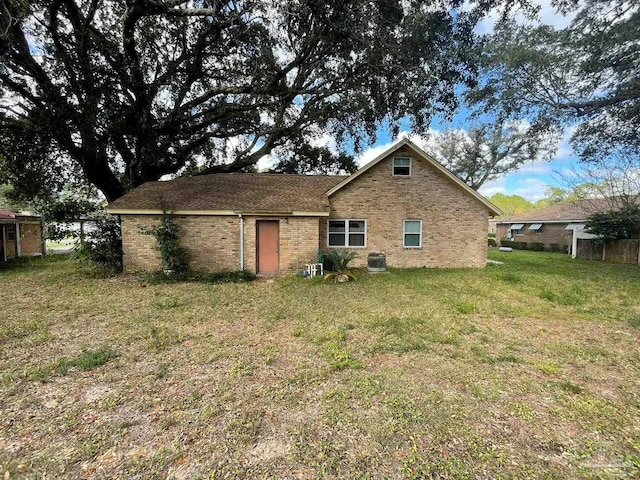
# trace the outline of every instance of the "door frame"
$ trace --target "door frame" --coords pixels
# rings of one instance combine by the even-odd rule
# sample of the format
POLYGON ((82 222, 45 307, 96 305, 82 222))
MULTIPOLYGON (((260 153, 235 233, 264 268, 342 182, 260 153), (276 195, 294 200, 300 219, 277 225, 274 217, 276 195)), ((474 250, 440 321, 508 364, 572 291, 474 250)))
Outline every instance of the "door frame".
POLYGON ((256 220, 256 274, 271 275, 276 275, 280 273, 280 219, 262 219, 260 220, 256 220), (260 272, 260 226, 267 223, 275 224, 277 231, 277 270, 274 272, 260 272))

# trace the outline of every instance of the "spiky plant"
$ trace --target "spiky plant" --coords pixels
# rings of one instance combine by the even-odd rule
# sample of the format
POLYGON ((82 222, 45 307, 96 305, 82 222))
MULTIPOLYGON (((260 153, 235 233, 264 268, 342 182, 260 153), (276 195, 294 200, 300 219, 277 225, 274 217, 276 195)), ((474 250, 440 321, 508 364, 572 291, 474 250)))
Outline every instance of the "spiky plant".
POLYGON ((341 283, 356 279, 349 270, 349 263, 360 256, 356 252, 338 251, 331 251, 325 256, 333 263, 334 271, 327 273, 324 277, 325 280, 330 280, 341 283))

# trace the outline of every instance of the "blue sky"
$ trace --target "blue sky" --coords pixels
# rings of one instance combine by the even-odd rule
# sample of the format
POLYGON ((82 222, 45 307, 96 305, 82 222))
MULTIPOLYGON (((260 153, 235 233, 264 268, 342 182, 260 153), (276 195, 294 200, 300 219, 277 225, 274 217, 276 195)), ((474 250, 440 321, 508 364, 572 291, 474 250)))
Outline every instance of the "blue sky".
MULTIPOLYGON (((562 175, 569 176, 574 168, 578 170, 580 166, 572 152, 569 140, 572 131, 567 130, 551 161, 541 161, 525 164, 517 171, 484 185, 479 191, 487 197, 497 193, 521 195, 532 202, 543 197, 548 186, 566 187, 566 182, 562 180, 562 175)), ((401 123, 401 131, 398 138, 392 138, 389 131, 383 128, 378 129, 376 142, 357 158, 359 166, 364 165, 392 146, 399 138, 408 137, 427 152, 432 151, 427 141, 411 133, 409 121, 401 123)), ((569 24, 573 15, 569 17, 557 14, 550 0, 534 0, 530 3, 539 6, 538 20, 527 19, 526 23, 551 25, 556 28, 563 28, 569 24)), ((472 125, 468 118, 468 111, 461 107, 451 123, 437 118, 432 122, 431 129, 439 131, 451 128, 468 130, 472 125)), ((500 14, 497 10, 492 12, 477 26, 476 31, 479 35, 491 33, 500 14)), ((323 135, 314 142, 319 145, 326 145, 335 150, 336 146, 335 140, 328 135, 323 135)), ((259 161, 258 168, 271 167, 272 159, 267 156, 259 161)), ((515 18, 525 21, 521 16, 515 18)))
MULTIPOLYGON (((543 197, 547 186, 566 186, 561 176, 569 176, 574 168, 579 169, 577 159, 573 154, 569 141, 571 131, 567 130, 552 160, 536 162, 523 165, 518 171, 514 172, 483 186, 479 191, 488 197, 495 193, 518 194, 530 200, 537 200, 543 197)), ((550 0, 535 0, 531 3, 540 7, 538 17, 539 23, 553 26, 557 28, 563 28, 569 24, 573 16, 564 16, 557 13, 550 0)), ((375 157, 391 145, 396 139, 392 138, 387 130, 379 129, 377 142, 361 156, 359 164, 362 164, 375 157)), ((450 123, 435 119, 431 126, 435 130, 444 130, 448 128, 467 129, 472 125, 468 120, 468 113, 463 107, 450 123)), ((494 25, 499 16, 499 11, 492 11, 488 17, 480 23, 475 31, 480 34, 492 33, 494 25)), ((409 125, 405 124, 400 136, 410 136, 409 125)), ((428 145, 423 143, 422 147, 429 152, 428 145)), ((419 144, 419 138, 411 138, 419 144)))
MULTIPOLYGON (((567 131, 551 161, 538 161, 523 165, 519 170, 484 185, 480 190, 483 195, 490 196, 496 193, 513 194, 521 195, 529 200, 534 201, 543 197, 548 186, 566 187, 562 177, 570 175, 574 168, 580 168, 576 158, 573 154, 569 141, 570 131, 567 131)), ((378 132, 378 139, 372 147, 366 150, 358 159, 359 166, 365 164, 391 146, 398 138, 392 138, 388 131, 381 128, 378 132)), ((450 123, 436 120, 431 124, 434 130, 445 130, 448 128, 467 129, 472 125, 466 120, 467 113, 463 108, 450 123)), ((404 123, 399 138, 409 137, 429 153, 429 144, 418 137, 411 135, 408 123, 404 123)))

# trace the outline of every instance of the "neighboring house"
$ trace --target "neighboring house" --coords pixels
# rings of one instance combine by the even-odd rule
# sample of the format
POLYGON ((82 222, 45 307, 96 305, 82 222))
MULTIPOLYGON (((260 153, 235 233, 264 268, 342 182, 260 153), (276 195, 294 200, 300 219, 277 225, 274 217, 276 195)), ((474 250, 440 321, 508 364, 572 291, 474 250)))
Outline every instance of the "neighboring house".
POLYGON ((547 250, 560 249, 571 254, 575 257, 576 244, 577 238, 592 238, 593 236, 584 231, 586 221, 589 216, 594 213, 607 211, 611 209, 612 201, 606 198, 596 198, 564 203, 515 215, 507 219, 501 219, 497 221, 497 239, 502 240, 512 240, 517 242, 534 243, 542 243, 547 250))
POLYGON ((158 270, 161 264, 154 237, 143 233, 141 227, 158 226, 162 209, 172 212, 181 228, 180 242, 187 249, 192 269, 209 271, 247 269, 262 274, 290 273, 298 271, 307 263, 317 261, 319 250, 351 250, 360 254, 355 265, 364 265, 369 252, 386 252, 388 266, 396 267, 483 267, 486 263, 488 217, 501 214, 499 209, 469 187, 406 138, 350 176, 331 176, 237 173, 204 175, 167 181, 145 183, 109 205, 107 211, 121 217, 125 271, 158 270))
POLYGON ((0 261, 6 261, 18 257, 43 255, 44 251, 43 232, 42 222, 40 217, 32 214, 0 210, 0 261))

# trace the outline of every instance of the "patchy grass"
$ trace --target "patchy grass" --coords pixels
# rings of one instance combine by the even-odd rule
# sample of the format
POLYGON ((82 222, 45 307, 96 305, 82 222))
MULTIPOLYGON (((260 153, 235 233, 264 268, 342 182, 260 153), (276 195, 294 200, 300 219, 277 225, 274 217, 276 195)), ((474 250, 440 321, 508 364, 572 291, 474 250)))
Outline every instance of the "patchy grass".
POLYGON ((343 285, 289 276, 272 282, 163 281, 125 276, 101 278, 79 264, 61 258, 35 259, 0 268, 0 290, 5 293, 0 321, 0 475, 13 477, 260 478, 637 478, 640 474, 640 417, 638 393, 640 382, 640 268, 571 260, 564 255, 529 252, 502 254, 493 249, 489 256, 506 263, 481 270, 393 270, 384 276, 358 272, 358 281, 343 285))

